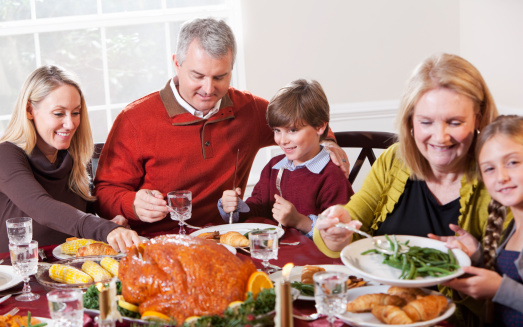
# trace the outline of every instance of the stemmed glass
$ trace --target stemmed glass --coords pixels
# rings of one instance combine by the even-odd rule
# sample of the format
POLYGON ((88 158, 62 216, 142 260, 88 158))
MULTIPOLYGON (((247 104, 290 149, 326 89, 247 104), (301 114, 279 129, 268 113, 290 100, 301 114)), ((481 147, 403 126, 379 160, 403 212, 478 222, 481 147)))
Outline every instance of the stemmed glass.
POLYGON ((22 294, 14 298, 19 301, 30 301, 37 300, 40 296, 37 294, 31 293, 31 289, 29 285, 29 276, 37 272, 38 258, 38 242, 33 240, 26 244, 9 244, 10 257, 15 272, 23 277, 24 285, 22 294))
POLYGON ((33 234, 32 229, 32 219, 29 217, 18 217, 16 218, 11 218, 6 221, 7 232, 9 240, 9 243, 14 244, 28 244, 31 242, 33 234))
POLYGON ((340 272, 318 272, 313 275, 315 294, 316 309, 319 314, 328 315, 327 319, 331 327, 334 326, 335 314, 342 314, 346 311, 347 303, 347 285, 348 275, 340 272))
POLYGON ((277 230, 263 230, 259 231, 255 231, 249 232, 249 242, 251 257, 262 260, 263 270, 264 272, 269 273, 269 269, 268 268, 270 259, 277 259, 278 255, 278 235, 277 230))
POLYGON ((192 195, 191 191, 185 190, 179 191, 172 191, 167 194, 168 201, 168 205, 172 211, 171 212, 171 220, 179 220, 179 234, 184 235, 186 234, 184 221, 191 218, 192 206, 192 195))

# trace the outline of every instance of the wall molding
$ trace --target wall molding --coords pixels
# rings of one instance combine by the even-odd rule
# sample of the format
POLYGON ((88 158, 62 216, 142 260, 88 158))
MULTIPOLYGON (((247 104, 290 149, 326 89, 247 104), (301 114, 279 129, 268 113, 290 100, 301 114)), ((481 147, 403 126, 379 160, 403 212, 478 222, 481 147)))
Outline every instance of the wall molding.
POLYGON ((361 119, 384 118, 395 118, 396 116, 399 105, 399 100, 390 100, 388 101, 376 101, 370 102, 348 103, 342 103, 331 105, 330 116, 331 114, 331 122, 342 121, 349 119, 361 119))

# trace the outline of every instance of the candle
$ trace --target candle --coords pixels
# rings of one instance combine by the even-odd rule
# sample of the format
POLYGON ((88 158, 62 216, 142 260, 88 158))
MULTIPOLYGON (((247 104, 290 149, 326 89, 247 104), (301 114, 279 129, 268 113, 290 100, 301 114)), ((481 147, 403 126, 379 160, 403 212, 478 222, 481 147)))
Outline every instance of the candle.
POLYGON ((292 263, 287 263, 283 268, 282 272, 283 280, 277 284, 276 289, 276 304, 275 327, 293 327, 293 312, 292 301, 291 288, 290 277, 291 271, 294 266, 292 263))
POLYGON ((99 304, 100 316, 95 319, 99 327, 115 327, 115 321, 118 320, 122 323, 122 318, 116 307, 116 284, 114 279, 107 284, 97 283, 97 287, 99 291, 99 304))

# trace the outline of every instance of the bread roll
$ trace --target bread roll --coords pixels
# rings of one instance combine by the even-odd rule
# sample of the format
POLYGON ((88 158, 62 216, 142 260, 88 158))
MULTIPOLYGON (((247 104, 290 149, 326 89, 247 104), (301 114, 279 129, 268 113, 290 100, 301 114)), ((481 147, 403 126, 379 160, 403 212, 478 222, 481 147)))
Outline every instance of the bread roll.
POLYGON ((221 235, 220 236, 220 243, 223 244, 229 245, 235 247, 248 247, 249 245, 249 240, 243 235, 238 232, 234 231, 230 231, 226 233, 221 235))
POLYGON ((429 295, 410 302, 402 308, 405 312, 414 322, 421 321, 425 321, 433 319, 439 316, 447 307, 447 297, 440 295, 429 295))
POLYGON ((325 269, 321 267, 311 265, 307 265, 303 267, 301 277, 301 282, 304 284, 313 284, 313 276, 316 272, 325 271, 325 269))
POLYGON ((390 305, 375 305, 371 311, 374 316, 382 322, 386 324, 402 325, 409 324, 413 323, 412 319, 400 308, 398 306, 390 305))
POLYGON ((86 256, 101 255, 116 255, 117 253, 112 247, 107 244, 103 243, 92 243, 88 245, 83 247, 79 248, 76 255, 78 257, 86 256))
POLYGON ((373 293, 371 294, 365 294, 358 297, 352 301, 347 304, 347 311, 355 313, 370 312, 372 308, 376 305, 390 305, 401 306, 405 304, 405 301, 401 298, 397 296, 381 293, 373 293))

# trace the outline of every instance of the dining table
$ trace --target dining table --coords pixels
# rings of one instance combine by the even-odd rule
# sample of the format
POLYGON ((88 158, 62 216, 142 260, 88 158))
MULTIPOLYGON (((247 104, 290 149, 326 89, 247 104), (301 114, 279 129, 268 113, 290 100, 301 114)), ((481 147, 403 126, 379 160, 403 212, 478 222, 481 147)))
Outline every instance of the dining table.
MULTIPOLYGON (((329 258, 319 251, 313 241, 296 229, 283 227, 285 232, 280 239, 280 243, 291 243, 300 242, 296 245, 290 245, 280 244, 278 252, 278 258, 270 261, 271 264, 281 267, 288 263, 292 263, 296 266, 313 265, 341 265, 343 264, 339 258, 329 258)), ((4 314, 16 307, 20 309, 19 314, 25 316, 29 310, 32 316, 39 317, 50 318, 49 310, 46 296, 47 290, 36 280, 35 276, 31 276, 29 284, 33 293, 40 294, 40 299, 29 302, 16 301, 14 294, 6 301, 0 304, 0 314, 4 314)), ((301 316, 305 316, 316 312, 314 301, 296 299, 293 303, 293 310, 295 315, 301 316)), ((305 321, 294 317, 294 326, 314 326, 318 327, 323 326, 329 326, 326 317, 321 317, 313 321, 305 321)), ((58 261, 53 255, 52 250, 60 244, 41 246, 47 258, 45 262, 50 263, 58 261)), ((95 314, 87 311, 84 315, 84 327, 96 326, 95 319, 95 314)), ((249 253, 239 249, 235 255, 239 257, 247 257, 251 259, 257 268, 261 270, 263 267, 260 260, 251 258, 249 253)), ((0 291, 0 298, 5 295, 22 291, 23 283, 19 284, 6 290, 0 291)), ((247 223, 260 223, 264 224, 277 225, 275 221, 267 218, 251 218, 247 223)), ((177 227, 172 230, 148 234, 140 235, 150 238, 166 234, 177 234, 179 231, 177 227)), ((3 265, 11 265, 9 253, 0 253, 0 259, 4 259, 3 265)), ((131 324, 125 321, 117 322, 117 326, 128 326, 131 324)), ((338 319, 335 323, 335 326, 348 326, 338 319)), ((185 227, 188 235, 197 230, 185 227)))

